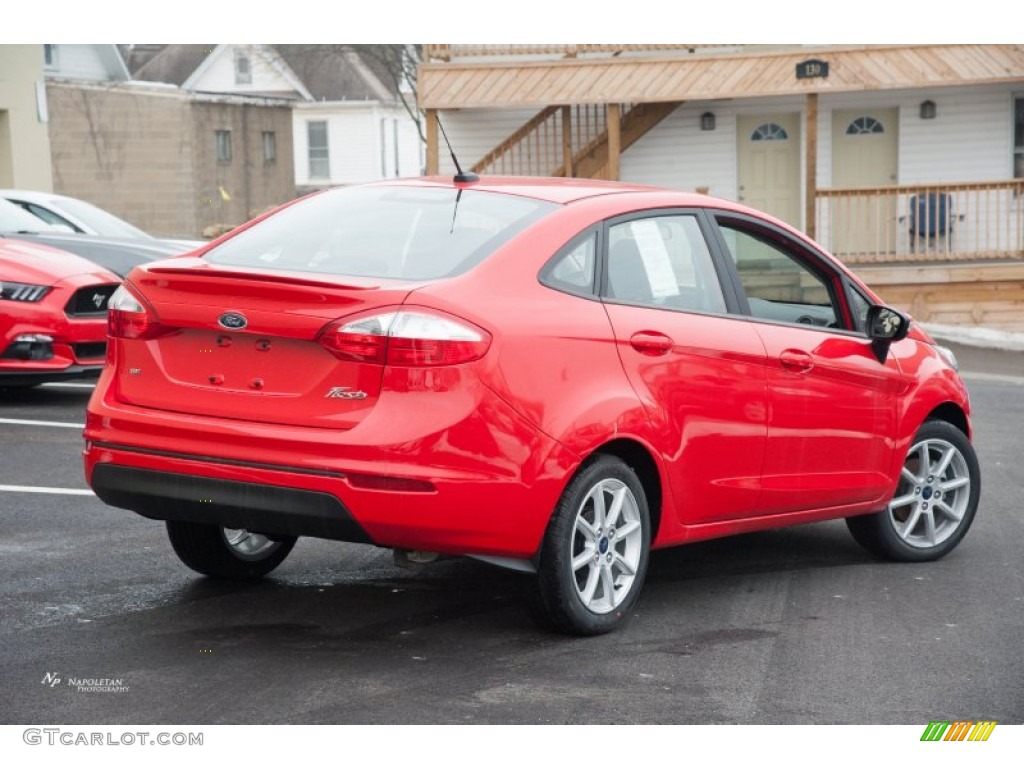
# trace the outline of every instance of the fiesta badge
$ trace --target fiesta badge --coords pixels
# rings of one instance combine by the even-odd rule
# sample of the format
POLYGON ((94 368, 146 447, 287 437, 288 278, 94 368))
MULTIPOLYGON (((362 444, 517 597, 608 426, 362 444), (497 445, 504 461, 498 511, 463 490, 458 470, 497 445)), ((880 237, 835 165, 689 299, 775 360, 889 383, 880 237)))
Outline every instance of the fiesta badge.
POLYGON ((242 314, 235 312, 226 312, 218 318, 219 325, 226 329, 233 330, 240 330, 245 328, 248 323, 247 318, 242 314))

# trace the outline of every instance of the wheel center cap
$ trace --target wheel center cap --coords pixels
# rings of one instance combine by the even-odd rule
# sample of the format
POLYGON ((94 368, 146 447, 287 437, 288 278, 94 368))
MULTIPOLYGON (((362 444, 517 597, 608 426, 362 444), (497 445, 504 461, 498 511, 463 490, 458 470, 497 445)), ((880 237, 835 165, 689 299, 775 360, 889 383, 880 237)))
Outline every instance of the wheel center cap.
POLYGON ((598 543, 598 547, 600 554, 606 554, 609 548, 609 541, 607 537, 602 537, 598 543))
POLYGON ((922 492, 922 496, 924 500, 929 500, 933 494, 933 490, 931 486, 926 486, 922 492))

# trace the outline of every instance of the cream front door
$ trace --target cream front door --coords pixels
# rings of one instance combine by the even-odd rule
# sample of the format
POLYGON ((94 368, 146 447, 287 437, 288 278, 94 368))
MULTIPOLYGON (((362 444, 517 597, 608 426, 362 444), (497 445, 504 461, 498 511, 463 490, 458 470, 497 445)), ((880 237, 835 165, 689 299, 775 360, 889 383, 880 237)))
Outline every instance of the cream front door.
POLYGON ((832 250, 837 254, 890 254, 895 252, 899 229, 897 196, 881 189, 897 184, 898 136, 898 109, 835 110, 832 115, 833 135, 833 187, 840 189, 863 189, 863 194, 834 198, 831 214, 832 234, 832 250))
POLYGON ((793 113, 778 115, 744 116, 738 118, 738 181, 739 201, 770 214, 796 227, 801 227, 800 182, 800 114, 793 113))

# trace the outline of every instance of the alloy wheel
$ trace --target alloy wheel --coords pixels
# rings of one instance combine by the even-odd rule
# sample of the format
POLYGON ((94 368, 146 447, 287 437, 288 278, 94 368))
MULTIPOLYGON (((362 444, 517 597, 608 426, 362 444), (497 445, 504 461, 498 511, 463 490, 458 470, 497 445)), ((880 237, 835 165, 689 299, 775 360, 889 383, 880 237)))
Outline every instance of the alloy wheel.
POLYGON ((576 514, 571 544, 571 567, 578 597, 587 609, 598 614, 606 614, 616 609, 629 594, 639 566, 643 547, 643 527, 636 499, 628 486, 620 480, 608 477, 594 485, 585 497, 576 514))

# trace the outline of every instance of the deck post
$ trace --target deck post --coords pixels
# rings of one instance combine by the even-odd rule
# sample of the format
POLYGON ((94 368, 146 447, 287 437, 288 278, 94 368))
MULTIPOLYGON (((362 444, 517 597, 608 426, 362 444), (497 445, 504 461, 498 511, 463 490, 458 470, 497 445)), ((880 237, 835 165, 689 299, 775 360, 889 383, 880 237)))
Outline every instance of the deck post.
POLYGON ((562 149, 564 177, 569 178, 573 176, 572 119, 572 107, 567 105, 562 107, 561 111, 562 115, 562 149))
POLYGON ((425 109, 426 133, 426 175, 430 176, 439 174, 439 136, 437 119, 438 115, 437 109, 425 109))
POLYGON ((618 181, 620 174, 621 138, 620 104, 616 103, 608 103, 606 107, 606 119, 608 142, 607 180, 618 181))
POLYGON ((816 237, 817 164, 818 146, 818 93, 808 93, 806 97, 806 164, 805 203, 805 233, 812 238, 816 237))

